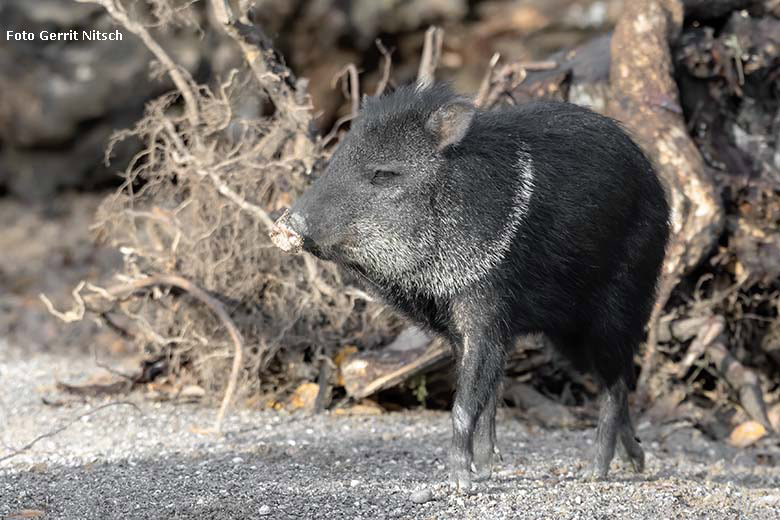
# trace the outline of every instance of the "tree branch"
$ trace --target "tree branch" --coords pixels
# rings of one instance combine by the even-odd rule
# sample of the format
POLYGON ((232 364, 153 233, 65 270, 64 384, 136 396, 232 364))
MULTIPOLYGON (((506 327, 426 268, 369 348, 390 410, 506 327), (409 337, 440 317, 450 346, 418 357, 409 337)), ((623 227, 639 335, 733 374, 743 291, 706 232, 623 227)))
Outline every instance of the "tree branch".
MULTIPOLYGON (((234 346, 234 356, 230 375, 223 399, 215 423, 214 430, 219 433, 225 415, 229 407, 236 389, 239 372, 243 362, 243 340, 239 331, 225 309, 221 302, 185 278, 175 275, 156 275, 143 278, 126 283, 103 289, 92 288, 94 295, 85 297, 77 296, 77 304, 81 309, 85 302, 99 298, 107 299, 114 301, 122 299, 137 291, 150 287, 164 285, 176 287, 186 292, 204 304, 216 315, 226 328, 234 346)), ((67 318, 71 312, 62 313, 55 310, 55 316, 63 315, 67 318)), ((42 294, 43 301, 48 301, 42 294)), ((83 283, 78 285, 83 288, 83 283)))

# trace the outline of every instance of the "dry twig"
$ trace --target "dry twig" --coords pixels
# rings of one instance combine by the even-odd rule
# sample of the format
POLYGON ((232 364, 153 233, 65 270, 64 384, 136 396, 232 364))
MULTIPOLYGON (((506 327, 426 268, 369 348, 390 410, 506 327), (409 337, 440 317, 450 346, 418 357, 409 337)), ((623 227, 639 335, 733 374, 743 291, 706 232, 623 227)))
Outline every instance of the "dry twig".
POLYGON ((142 414, 141 410, 133 403, 125 401, 116 401, 99 406, 72 419, 64 425, 53 430, 38 436, 24 446, 14 450, 11 454, 0 457, 0 463, 15 457, 32 448, 35 444, 44 439, 52 437, 60 433, 83 418, 109 407, 121 405, 129 406, 135 409, 138 413, 142 414))
POLYGON ((375 44, 382 55, 382 72, 380 80, 374 92, 374 96, 377 97, 384 93, 388 85, 390 78, 390 74, 392 62, 392 50, 388 50, 381 41, 380 39, 376 39, 375 44))
POLYGON ((443 29, 432 25, 425 33, 424 45, 422 54, 422 58, 419 66, 417 78, 417 85, 419 89, 424 89, 432 85, 435 80, 435 71, 439 64, 441 56, 443 43, 444 33, 443 29))
POLYGON ((500 58, 500 53, 496 52, 491 58, 488 65, 488 68, 482 81, 477 95, 475 99, 475 104, 477 107, 481 107, 485 105, 493 80, 495 69, 500 58))
MULTIPOLYGON (((529 62, 511 63, 494 70, 493 58, 498 61, 495 55, 494 55, 486 75, 483 79, 477 99, 478 105, 485 108, 495 105, 502 96, 506 95, 525 81, 529 71, 545 71, 554 69, 558 67, 558 63, 552 60, 533 62, 529 62)), ((509 99, 512 99, 510 94, 509 99)))
POLYGON ((351 103, 351 110, 350 114, 353 118, 357 116, 360 106, 360 93, 359 76, 357 68, 352 62, 335 74, 331 82, 331 88, 335 88, 338 83, 341 82, 342 91, 345 97, 349 99, 351 103))
MULTIPOLYGON (((126 298, 136 291, 155 286, 172 286, 181 289, 206 305, 218 317, 225 327, 234 345, 234 356, 230 375, 223 399, 215 423, 214 430, 219 433, 225 415, 229 407, 236 389, 239 372, 243 362, 243 341, 239 331, 221 303, 197 286, 180 276, 172 275, 158 275, 144 278, 126 283, 95 291, 95 296, 99 298, 108 299, 113 302, 126 298)), ((77 300, 77 307, 82 309, 82 318, 85 299, 78 295, 77 300)), ((68 317, 73 311, 62 313, 55 311, 54 315, 68 317)), ((41 296, 44 301, 49 301, 42 294, 41 296)), ((87 301, 95 298, 85 297, 87 301)))
POLYGON ((737 361, 723 344, 719 342, 713 342, 706 350, 707 355, 725 381, 738 393, 742 407, 751 418, 760 423, 769 431, 773 430, 767 414, 766 405, 764 401, 759 378, 755 373, 737 361))
MULTIPOLYGON (((264 378, 252 377, 248 382, 254 390, 281 388, 301 374, 271 373, 269 366, 292 366, 288 361, 306 353, 330 357, 344 338, 359 338, 367 345, 385 342, 398 325, 395 316, 377 312, 378 304, 358 302, 369 298, 361 291, 343 287, 338 270, 311 258, 289 259, 272 248, 266 235, 272 223, 271 213, 284 207, 305 187, 311 173, 324 157, 320 143, 314 141, 310 101, 303 82, 296 80, 260 29, 233 15, 226 0, 213 0, 209 3, 227 35, 235 40, 252 74, 231 74, 215 89, 195 84, 187 71, 178 67, 138 21, 116 0, 94 0, 148 45, 178 90, 147 103, 145 117, 113 141, 135 136, 145 145, 124 172, 125 179, 120 189, 101 204, 93 231, 123 254, 124 266, 119 277, 126 284, 105 289, 84 283, 74 292, 75 309, 62 314, 43 296, 48 308, 62 319, 76 322, 88 311, 100 315, 112 326, 109 311, 130 318, 134 330, 123 335, 145 347, 150 355, 167 357, 172 373, 190 366, 202 383, 226 388, 215 427, 219 430, 240 380, 240 367, 245 365, 264 378), (211 317, 212 313, 227 328, 235 355, 226 385, 221 360, 231 355, 211 317), (261 102, 248 113, 241 102, 259 89, 261 102), (161 291, 158 286, 173 285, 193 298, 180 298, 177 291, 161 291), (183 115, 170 107, 183 100, 183 115), (148 287, 153 297, 134 294, 148 287), (198 300, 211 309, 205 317, 198 300)), ((359 108, 357 69, 346 71, 353 115, 359 108)), ((382 81, 389 81, 389 52, 382 81)))
POLYGON ((647 326, 647 337, 644 352, 642 358, 641 371, 637 383, 637 391, 641 393, 643 389, 647 387, 648 382, 653 372, 653 368, 656 362, 658 339, 659 320, 673 289, 677 282, 676 278, 665 272, 662 273, 657 296, 647 326))
POLYGON ((290 70, 283 66, 277 59, 268 39, 258 26, 248 26, 241 24, 231 10, 229 3, 224 0, 211 0, 212 9, 218 22, 222 24, 223 28, 237 43, 260 85, 266 92, 283 119, 293 123, 292 127, 311 143, 309 126, 311 118, 311 103, 309 97, 298 86, 290 70))
POLYGON ((359 75, 356 66, 350 63, 335 74, 331 82, 331 87, 334 88, 341 81, 342 91, 345 97, 351 101, 351 112, 339 118, 333 125, 332 129, 322 140, 322 146, 326 147, 337 137, 342 125, 352 120, 358 116, 360 107, 360 92, 359 75))
POLYGON ((678 365, 677 376, 682 379, 690 368, 706 351, 714 342, 718 340, 725 329, 725 321, 721 316, 717 316, 710 319, 699 331, 696 337, 689 347, 685 357, 678 365))
POLYGON ((160 62, 167 71, 171 79, 184 99, 185 112, 191 125, 196 126, 199 121, 197 98, 192 88, 192 79, 188 72, 179 67, 156 41, 142 24, 130 18, 123 5, 118 0, 76 0, 81 3, 94 3, 102 6, 115 21, 131 32, 137 35, 160 62))

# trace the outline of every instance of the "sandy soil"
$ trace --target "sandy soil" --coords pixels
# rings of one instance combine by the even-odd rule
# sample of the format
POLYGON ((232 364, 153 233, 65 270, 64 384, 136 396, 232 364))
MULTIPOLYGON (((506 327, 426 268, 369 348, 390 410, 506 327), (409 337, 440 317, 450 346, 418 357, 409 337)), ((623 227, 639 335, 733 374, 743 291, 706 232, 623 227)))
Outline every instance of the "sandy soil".
MULTIPOLYGON (((654 425, 639 419, 639 433, 648 455, 647 473, 638 477, 617 461, 608 482, 588 483, 580 479, 593 444, 593 430, 545 430, 501 413, 497 430, 505 460, 497 465, 493 479, 473 496, 451 495, 445 486, 449 420, 446 412, 414 411, 368 416, 346 416, 328 413, 313 417, 279 412, 240 409, 229 415, 222 437, 202 433, 214 422, 215 409, 198 404, 155 402, 141 391, 116 398, 137 405, 113 405, 80 419, 61 432, 0 463, 0 518, 13 518, 22 511, 42 512, 45 519, 168 518, 417 518, 422 519, 499 518, 780 518, 780 457, 760 447, 738 450, 710 440, 685 423, 654 425), (429 488, 432 500, 417 505, 410 498, 429 488)), ((98 370, 91 357, 42 353, 33 354, 0 339, 0 423, 1 459, 43 434, 68 424, 75 417, 110 402, 107 398, 77 399, 64 397, 54 386, 56 381, 80 382, 94 377, 98 370), (58 405, 43 405, 43 398, 58 405)))

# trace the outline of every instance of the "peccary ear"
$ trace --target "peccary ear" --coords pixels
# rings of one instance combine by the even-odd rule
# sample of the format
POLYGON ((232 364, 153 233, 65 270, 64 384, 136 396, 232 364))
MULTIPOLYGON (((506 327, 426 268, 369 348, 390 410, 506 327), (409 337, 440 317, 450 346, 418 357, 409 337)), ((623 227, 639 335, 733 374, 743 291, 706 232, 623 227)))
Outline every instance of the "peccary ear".
POLYGON ((433 112, 426 123, 426 129, 438 137, 438 149, 441 150, 450 145, 454 145, 460 142, 465 136, 470 126, 476 110, 471 101, 465 98, 459 98, 444 105, 433 112))

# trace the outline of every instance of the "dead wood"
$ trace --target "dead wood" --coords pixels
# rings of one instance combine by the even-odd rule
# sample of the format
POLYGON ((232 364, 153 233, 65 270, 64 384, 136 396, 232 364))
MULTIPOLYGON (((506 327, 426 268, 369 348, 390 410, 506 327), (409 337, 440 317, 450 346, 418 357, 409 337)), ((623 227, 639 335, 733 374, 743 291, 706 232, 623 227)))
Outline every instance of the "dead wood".
POLYGON ((486 105, 491 88, 493 86, 495 70, 496 67, 500 58, 500 53, 494 53, 489 62, 487 70, 478 90, 474 103, 478 107, 482 107, 486 105))
POLYGON ((505 67, 488 98, 495 103, 507 94, 516 102, 536 97, 555 98, 586 104, 605 112, 626 124, 654 162, 666 186, 672 210, 672 239, 668 249, 657 301, 650 321, 648 342, 639 385, 644 385, 653 370, 658 319, 672 291, 683 275, 696 267, 711 250, 723 225, 723 213, 712 177, 706 169, 698 149, 689 136, 680 105, 678 88, 673 77, 673 63, 670 45, 680 34, 684 7, 680 1, 645 1, 633 0, 626 3, 613 35, 597 39, 580 49, 560 53, 550 58, 558 64, 526 81, 526 67, 517 72, 505 67))
MULTIPOLYGON (((554 60, 549 60, 538 62, 525 62, 508 64, 496 70, 496 66, 500 56, 496 53, 489 62, 488 69, 475 99, 475 105, 482 107, 490 107, 498 103, 506 93, 517 89, 526 79, 529 73, 543 71, 560 70, 560 64, 554 60)), ((512 103, 518 102, 516 98, 511 98, 512 103)), ((550 92, 545 92, 542 97, 550 92)))
POLYGON ((688 341, 697 336, 704 327, 713 319, 705 315, 686 318, 678 318, 671 314, 667 314, 659 321, 658 328, 658 341, 666 343, 674 341, 679 342, 683 342, 688 341))
POLYGON ((122 3, 116 0, 76 0, 81 3, 93 3, 101 5, 111 16, 115 21, 140 38, 149 49, 165 68, 180 94, 184 99, 184 109, 191 124, 197 124, 198 118, 197 112, 198 108, 195 95, 191 87, 191 83, 188 79, 189 74, 178 66, 168 54, 151 35, 147 28, 141 23, 131 18, 122 3))
POLYGON ((382 56, 382 69, 381 76, 373 95, 376 97, 382 95, 390 82, 390 74, 392 63, 392 51, 387 49, 380 39, 376 39, 374 43, 382 56))
POLYGON ((426 31, 422 56, 419 67, 417 77, 417 83, 420 88, 425 88, 431 85, 435 79, 435 72, 441 58, 442 47, 443 45, 444 32, 440 27, 432 26, 426 31))
POLYGON ((75 385, 59 382, 56 385, 57 389, 73 395, 92 397, 97 397, 101 396, 114 395, 127 392, 132 386, 132 381, 116 381, 116 382, 105 384, 95 384, 75 385))
MULTIPOLYGON (((659 396, 673 389, 698 360, 718 345, 756 377, 776 373, 775 333, 777 288, 778 242, 774 228, 778 220, 774 202, 780 183, 772 153, 777 153, 777 97, 777 90, 765 87, 778 78, 778 20, 764 14, 777 12, 776 2, 744 1, 627 1, 614 33, 596 38, 578 48, 562 51, 548 57, 558 65, 551 70, 532 71, 506 65, 495 70, 487 105, 520 103, 537 98, 552 98, 586 105, 623 121, 642 144, 664 178, 673 208, 674 238, 668 251, 665 272, 650 323, 640 381, 647 395, 659 396), (683 15, 690 20, 716 20, 720 33, 703 24, 689 25, 682 34, 683 15), (663 355, 655 348, 663 342, 663 355), (756 371, 745 365, 756 363, 756 371)), ((759 385, 747 385, 740 403, 758 417, 764 404, 759 385)), ((685 385, 683 395, 698 393, 697 387, 685 385)), ((700 371, 691 376, 703 381, 700 371)))
POLYGON ((738 362, 732 355, 723 343, 716 342, 709 345, 706 351, 708 357, 724 380, 738 393, 741 406, 752 419, 760 423, 769 431, 774 431, 767 415, 767 409, 763 397, 760 381, 755 373, 738 362))
POLYGON ((528 417, 545 427, 552 428, 575 428, 583 426, 583 422, 576 417, 568 407, 541 394, 530 385, 514 381, 506 381, 503 390, 503 399, 523 410, 528 417))
POLYGON ((725 321, 722 317, 718 316, 710 319, 700 328, 694 340, 689 347, 685 356, 678 366, 677 376, 682 379, 697 359, 701 357, 712 344, 717 340, 722 340, 721 336, 725 329, 725 321))
POLYGON ((439 340, 434 341, 431 336, 415 327, 409 327, 400 333, 398 337, 389 345, 378 350, 355 354, 342 364, 341 371, 344 386, 348 395, 356 399, 367 397, 377 392, 394 386, 413 377, 418 374, 441 366, 449 361, 451 356, 449 345, 439 340))
POLYGON ((671 216, 672 236, 667 252, 659 294, 649 326, 649 333, 639 386, 645 385, 653 370, 656 345, 656 323, 672 289, 685 273, 696 266, 712 248, 723 225, 723 213, 712 178, 707 171, 698 149, 689 136, 680 105, 678 88, 673 78, 673 63, 669 42, 678 39, 683 21, 683 6, 681 1, 634 1, 626 3, 613 35, 611 43, 610 83, 612 95, 606 110, 628 127, 653 159, 660 175, 665 182, 672 212, 671 216))
POLYGON ((677 281, 686 272, 697 265, 710 250, 723 225, 723 212, 717 196, 714 182, 706 170, 700 153, 688 134, 679 99, 679 90, 672 76, 673 65, 669 42, 677 39, 680 33, 683 15, 682 2, 671 0, 667 1, 628 1, 612 37, 611 46, 610 84, 613 96, 606 109, 631 130, 656 163, 659 173, 666 183, 671 204, 673 238, 669 247, 663 275, 677 281))
MULTIPOLYGON (((137 291, 156 286, 169 286, 176 287, 187 292, 208 307, 220 320, 230 336, 234 346, 234 353, 232 366, 225 392, 214 426, 214 431, 219 433, 225 415, 228 410, 236 390, 238 375, 243 363, 243 341, 240 333, 221 303, 191 282, 179 276, 171 275, 159 275, 141 279, 107 288, 101 288, 88 284, 88 288, 94 293, 87 297, 82 297, 79 291, 74 291, 76 306, 74 310, 63 313, 56 311, 51 303, 45 295, 39 295, 51 312, 65 321, 78 321, 83 319, 85 312, 90 309, 90 302, 92 311, 101 299, 112 303, 126 299, 137 291)), ((87 395, 95 389, 90 388, 80 390, 80 395, 87 395)), ((75 392, 75 388, 63 385, 64 389, 75 392)), ((100 314, 106 314, 107 310, 101 310, 100 314)), ((78 288, 84 287, 83 282, 78 288)), ((126 382, 120 382, 124 387, 126 382)))
MULTIPOLYGON (((116 324, 115 314, 123 319, 122 333, 151 359, 162 359, 169 371, 193 370, 202 387, 225 393, 217 420, 218 429, 237 388, 274 393, 291 381, 316 379, 316 370, 301 360, 329 358, 345 340, 367 346, 387 341, 397 329, 397 317, 382 311, 361 291, 344 285, 336 268, 309 257, 287 258, 268 244, 267 233, 274 212, 286 206, 301 192, 325 156, 313 133, 312 112, 305 81, 295 78, 259 27, 234 14, 227 3, 217 0, 209 4, 220 26, 233 39, 248 68, 248 74, 233 69, 217 86, 198 85, 186 70, 179 68, 153 37, 150 29, 138 22, 114 0, 99 0, 119 25, 129 25, 151 49, 178 90, 148 104, 145 118, 116 138, 136 137, 143 147, 124 173, 125 183, 101 205, 94 228, 98 237, 123 253, 124 266, 119 279, 178 287, 180 292, 128 287, 129 293, 118 296, 108 289, 82 284, 74 292, 75 310, 56 314, 67 321, 82 318, 87 310, 98 314, 106 324, 116 324), (79 292, 85 287, 92 291, 87 302, 79 292), (228 342, 219 332, 221 326, 228 328, 228 342), (231 359, 230 378, 223 376, 231 359)), ((351 67, 349 87, 352 94, 358 91, 356 68, 351 67)), ((355 110, 359 96, 352 95, 355 110)))
MULTIPOLYGON (((392 343, 378 350, 354 353, 340 365, 342 383, 348 395, 356 400, 396 386, 417 376, 452 364, 452 351, 448 343, 440 338, 435 338, 413 326, 403 330, 392 343)), ((543 344, 545 340, 540 335, 520 339, 507 355, 510 374, 523 376, 550 364, 549 352, 550 346, 543 344)), ((596 390, 586 381, 580 381, 591 390, 596 390)))
POLYGON ((360 87, 359 74, 357 68, 354 64, 350 63, 337 72, 331 81, 331 87, 334 89, 339 82, 342 86, 341 90, 345 98, 349 99, 351 103, 351 111, 338 119, 333 125, 332 130, 322 140, 322 146, 325 147, 338 137, 343 125, 357 117, 360 105, 360 87))
POLYGON ((311 102, 304 86, 283 63, 279 56, 273 48, 270 40, 256 24, 248 25, 241 22, 232 10, 230 4, 223 0, 211 0, 211 5, 217 20, 238 45, 260 86, 268 95, 281 117, 279 119, 290 124, 291 135, 296 141, 296 147, 302 157, 314 157, 311 127, 311 102))

